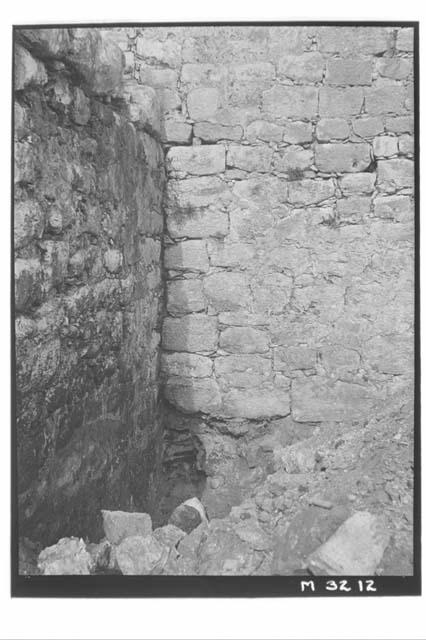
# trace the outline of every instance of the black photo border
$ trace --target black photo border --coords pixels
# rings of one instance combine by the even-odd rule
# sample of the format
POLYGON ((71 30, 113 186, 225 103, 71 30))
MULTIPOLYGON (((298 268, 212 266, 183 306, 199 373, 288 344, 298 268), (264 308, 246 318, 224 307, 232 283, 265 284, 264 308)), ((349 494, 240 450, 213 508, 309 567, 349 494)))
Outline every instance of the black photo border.
POLYGON ((12 51, 11 140, 11 387, 11 596, 22 598, 66 597, 75 598, 150 598, 211 597, 215 598, 244 597, 332 597, 410 596, 421 595, 421 478, 420 455, 421 433, 420 370, 420 174, 419 69, 419 21, 357 21, 223 21, 201 22, 116 22, 82 23, 32 24, 13 25, 12 46, 14 51, 16 31, 27 29, 129 27, 272 26, 389 27, 409 27, 414 29, 414 107, 415 169, 415 276, 414 361, 415 373, 414 396, 414 486, 413 491, 414 513, 413 547, 414 559, 414 572, 412 576, 374 576, 374 581, 365 576, 208 576, 118 576, 114 575, 72 576, 33 576, 19 575, 18 551, 19 527, 18 519, 17 470, 15 318, 14 279, 14 59, 12 51))

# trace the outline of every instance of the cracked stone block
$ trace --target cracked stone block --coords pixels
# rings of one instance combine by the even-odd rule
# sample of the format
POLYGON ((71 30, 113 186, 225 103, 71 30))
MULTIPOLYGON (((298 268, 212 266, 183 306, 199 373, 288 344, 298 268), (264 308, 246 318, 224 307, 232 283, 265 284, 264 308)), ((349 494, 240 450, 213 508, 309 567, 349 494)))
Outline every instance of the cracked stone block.
POLYGON ((256 246, 252 244, 229 242, 221 240, 216 240, 212 239, 208 241, 208 249, 211 266, 243 268, 252 265, 256 255, 256 246))
POLYGON ((194 314, 179 318, 165 318, 163 325, 162 342, 162 348, 171 351, 202 352, 211 352, 216 350, 218 337, 217 317, 194 314))
POLYGON ((408 159, 398 158, 399 159, 379 160, 377 164, 377 181, 379 188, 387 192, 393 192, 399 189, 408 188, 413 190, 414 184, 414 162, 408 159))
POLYGON ((313 117, 317 114, 318 100, 318 88, 306 86, 308 87, 285 86, 277 85, 263 93, 263 108, 264 112, 271 116, 279 118, 309 118, 313 117))
POLYGON ((218 89, 209 87, 205 87, 201 88, 197 88, 190 91, 187 97, 187 107, 190 118, 195 121, 203 121, 208 120, 215 115, 220 105, 220 95, 218 89))
POLYGON ((373 60, 348 58, 342 59, 332 58, 328 60, 325 78, 325 83, 332 85, 371 85, 372 81, 373 65, 373 60))
POLYGON ((310 168, 313 163, 313 154, 312 150, 294 145, 292 145, 275 153, 273 161, 275 171, 282 172, 287 172, 298 169, 302 171, 310 168))
POLYGON ((369 387, 340 381, 333 382, 322 377, 314 376, 307 379, 295 378, 292 383, 291 396, 292 416, 298 422, 312 422, 350 420, 357 420, 369 415, 374 403, 374 398, 369 387))
POLYGON ((150 515, 146 513, 102 510, 104 532, 107 539, 111 544, 115 545, 119 544, 126 538, 137 535, 142 536, 149 536, 152 532, 152 524, 150 515))
POLYGON ((278 347, 274 349, 274 370, 289 372, 308 370, 315 370, 317 362, 317 350, 315 349, 303 346, 290 346, 288 347, 278 347))
POLYGON ((190 313, 204 310, 206 306, 206 301, 203 294, 201 281, 193 279, 179 280, 167 283, 167 310, 171 315, 190 313))
POLYGON ((327 144, 316 145, 315 150, 315 163, 319 171, 344 173, 345 172, 361 172, 368 168, 371 162, 371 150, 370 145, 363 143, 335 144, 331 143, 327 144))
POLYGON ((380 58, 377 62, 377 69, 380 75, 384 77, 391 78, 395 80, 401 80, 407 77, 413 71, 413 65, 412 61, 405 58, 399 58, 380 58))
POLYGON ((166 246, 164 256, 164 264, 166 269, 178 271, 207 272, 209 268, 209 262, 205 240, 186 240, 172 245, 166 246))
POLYGON ((297 82, 306 83, 313 83, 322 81, 325 64, 325 60, 319 52, 308 52, 298 55, 288 55, 278 60, 278 73, 297 82))
POLYGON ((251 142, 258 140, 266 142, 281 142, 283 135, 283 127, 268 121, 257 120, 247 125, 245 132, 245 137, 251 142))
POLYGON ((165 375, 170 376, 196 377, 198 378, 211 376, 212 372, 213 364, 210 358, 196 354, 188 353, 178 353, 162 353, 161 360, 161 370, 165 375))
POLYGON ((321 117, 328 118, 336 117, 341 118, 360 114, 364 99, 364 90, 360 87, 336 88, 332 87, 322 87, 319 92, 319 113, 321 117))
POLYGON ((349 196, 355 194, 371 194, 374 190, 376 175, 373 173, 355 173, 353 174, 347 174, 339 178, 339 186, 344 196, 349 196))
POLYGON ((278 416, 287 416, 290 412, 290 397, 287 391, 279 389, 272 390, 266 389, 254 389, 242 390, 234 389, 224 395, 223 402, 223 411, 225 415, 232 417, 239 417, 251 419, 257 419, 278 416))
POLYGON ((391 86, 368 88, 365 91, 365 109, 367 113, 372 115, 393 113, 394 114, 402 114, 405 110, 405 102, 408 96, 406 88, 396 84, 395 86, 391 86))
POLYGON ((261 386, 271 374, 271 360, 257 355, 228 355, 215 358, 215 374, 221 385, 225 385, 229 387, 240 387, 245 388, 261 386))
POLYGON ((251 299, 247 279, 243 274, 237 273, 233 273, 225 271, 211 274, 204 279, 203 284, 205 294, 209 302, 217 312, 234 310, 240 307, 247 307, 251 299))
POLYGON ((376 136, 384 131, 384 124, 383 117, 371 117, 367 116, 365 117, 361 117, 353 120, 352 123, 353 130, 355 134, 363 138, 370 138, 376 136))
POLYGON ((269 337, 267 333, 251 327, 230 327, 221 332, 219 345, 222 349, 230 353, 266 353, 269 349, 269 337))
POLYGON ((289 192, 288 196, 289 202, 293 204, 308 205, 322 202, 327 200, 335 195, 335 188, 333 180, 317 180, 303 179, 305 180, 291 181, 288 184, 288 188, 289 192))
POLYGON ((208 378, 185 378, 180 375, 175 378, 169 378, 166 383, 164 391, 166 399, 180 410, 186 413, 195 413, 200 412, 209 413, 213 413, 219 410, 221 405, 221 396, 219 388, 215 380, 208 378))
POLYGON ((414 215, 414 208, 411 200, 409 196, 405 196, 393 196, 377 197, 374 201, 374 214, 378 217, 391 219, 400 222, 408 218, 412 218, 414 215))
POLYGON ((219 173, 225 170, 225 148, 220 145, 207 145, 203 146, 194 146, 172 147, 167 154, 167 161, 170 171, 187 173, 195 175, 209 175, 219 173))
POLYGON ((333 119, 322 119, 318 122, 316 130, 317 139, 324 142, 336 139, 340 140, 348 138, 350 134, 350 131, 348 123, 345 119, 339 118, 333 119))
POLYGON ((268 172, 270 169, 273 150, 266 146, 248 146, 244 145, 230 144, 227 154, 226 162, 228 167, 235 167, 247 171, 268 172))

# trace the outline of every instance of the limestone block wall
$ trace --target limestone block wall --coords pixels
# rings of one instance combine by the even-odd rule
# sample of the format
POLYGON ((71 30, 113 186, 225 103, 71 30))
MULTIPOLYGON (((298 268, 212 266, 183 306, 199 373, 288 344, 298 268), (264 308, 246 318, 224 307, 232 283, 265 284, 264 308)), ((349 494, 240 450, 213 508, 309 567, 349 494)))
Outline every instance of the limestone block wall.
POLYGON ((63 535, 89 536, 96 540, 101 508, 154 510, 162 449, 161 409, 158 399, 158 368, 163 289, 161 270, 163 221, 162 202, 165 179, 163 155, 156 123, 158 104, 150 93, 150 106, 133 98, 132 104, 122 88, 124 65, 122 52, 106 33, 98 29, 17 30, 15 54, 15 260, 16 361, 19 533, 49 545, 63 535))
POLYGON ((129 70, 160 92, 168 175, 164 264, 167 276, 167 312, 162 335, 162 367, 167 401, 181 412, 219 418, 259 420, 288 416, 299 424, 361 419, 373 413, 377 404, 403 397, 412 381, 413 329, 413 34, 410 28, 314 27, 218 27, 146 28, 127 31, 126 58, 129 70))

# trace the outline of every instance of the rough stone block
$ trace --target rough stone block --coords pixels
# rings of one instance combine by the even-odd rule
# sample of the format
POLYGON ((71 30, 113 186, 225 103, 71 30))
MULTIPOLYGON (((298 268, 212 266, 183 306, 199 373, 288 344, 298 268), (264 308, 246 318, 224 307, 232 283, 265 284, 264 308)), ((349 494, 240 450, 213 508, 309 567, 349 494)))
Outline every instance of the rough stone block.
POLYGON ((411 200, 409 196, 405 196, 388 196, 375 198, 374 203, 374 215, 381 218, 396 220, 396 221, 401 222, 407 219, 413 218, 414 214, 414 208, 411 200))
POLYGON ((374 402, 370 388, 351 383, 339 381, 333 383, 325 378, 317 376, 308 378, 297 378, 293 380, 291 391, 291 402, 293 418, 298 422, 309 422, 357 420, 369 415, 374 402))
POLYGON ((121 90, 124 71, 124 57, 120 48, 114 41, 114 36, 107 31, 83 28, 72 29, 71 48, 67 53, 67 59, 72 62, 73 69, 83 79, 83 90, 96 95, 117 95, 121 90))
POLYGON ((293 144, 300 144, 307 143, 312 141, 312 132, 313 128, 311 123, 303 122, 288 122, 284 124, 284 129, 283 140, 288 143, 293 144))
POLYGON ((167 184, 167 200, 166 204, 170 212, 171 211, 179 210, 188 214, 190 210, 206 207, 211 205, 218 206, 226 202, 230 196, 228 187, 224 181, 217 177, 196 177, 183 180, 169 180, 167 184))
POLYGON ((321 54, 317 52, 308 52, 298 55, 287 55, 278 61, 278 73, 297 82, 306 83, 313 83, 322 81, 325 64, 325 60, 321 54))
POLYGON ((303 346, 290 346, 288 347, 278 347, 274 349, 274 370, 284 372, 290 374, 295 371, 313 370, 316 368, 317 358, 317 350, 303 346))
POLYGON ((365 362, 374 370, 386 374, 398 375, 407 374, 413 374, 414 370, 414 345, 412 336, 402 336, 396 334, 389 336, 376 336, 369 340, 366 345, 366 350, 364 358, 365 362))
POLYGON ((267 172, 270 170, 272 155, 272 149, 265 145, 259 146, 249 146, 234 144, 230 144, 227 154, 226 161, 228 167, 235 167, 247 171, 256 172, 267 172))
POLYGON ((318 123, 316 129, 317 139, 320 141, 341 140, 348 138, 350 133, 349 126, 346 120, 341 118, 337 118, 333 119, 321 119, 318 123))
POLYGON ((413 68, 412 61, 405 58, 388 58, 382 57, 377 62, 377 70, 381 76, 397 80, 401 80, 407 77, 411 72, 413 68))
POLYGON ((290 412, 290 400, 288 392, 284 390, 255 389, 243 390, 234 389, 224 396, 223 405, 223 413, 230 417, 236 417, 252 419, 258 419, 279 416, 287 416, 290 412))
POLYGON ((130 121, 140 127, 160 133, 162 128, 161 123, 160 105, 155 90, 151 87, 140 85, 133 81, 126 83, 125 90, 129 98, 128 113, 130 121))
POLYGON ((337 200, 337 212, 339 220, 347 223, 356 224, 360 223, 370 212, 371 204, 371 199, 368 197, 359 197, 350 197, 337 200))
POLYGON ((187 106, 189 117, 195 121, 205 121, 214 116, 218 109, 220 104, 220 97, 218 89, 209 87, 211 88, 197 88, 190 91, 187 97, 187 106))
POLYGON ((165 120, 164 125, 164 133, 163 138, 165 142, 173 143, 178 144, 186 144, 190 142, 192 134, 192 126, 188 123, 176 120, 170 118, 165 120))
POLYGON ((278 172, 290 172, 297 169, 302 171, 310 168, 313 163, 313 153, 311 149, 305 149, 302 147, 295 145, 291 145, 275 153, 273 160, 274 170, 278 172))
POLYGON ((251 285, 254 301, 253 310, 259 313, 264 311, 268 314, 282 313, 290 300, 293 283, 292 278, 281 273, 271 273, 258 278, 257 282, 251 285))
POLYGON ((350 143, 348 144, 326 144, 316 145, 315 150, 315 164, 320 171, 341 173, 346 172, 361 172, 368 168, 371 162, 371 147, 366 143, 350 143))
POLYGON ((339 178, 339 185, 343 195, 345 196, 355 194, 368 194, 373 192, 376 178, 375 173, 360 173, 358 174, 347 174, 339 178))
POLYGON ((396 46, 398 50, 410 52, 414 50, 414 31, 412 27, 402 28, 398 30, 396 46))
POLYGON ((108 272, 113 273, 117 273, 120 271, 123 261, 123 256, 120 250, 114 249, 108 249, 104 255, 104 265, 108 272))
POLYGON ((170 170, 176 172, 180 172, 195 175, 209 175, 219 173, 225 170, 225 148, 221 145, 204 145, 206 146, 178 147, 172 147, 167 154, 167 163, 170 170))
POLYGON ((209 261, 207 253, 206 244, 205 240, 189 240, 166 246, 164 254, 164 264, 166 269, 180 271, 208 272, 209 266, 209 261))
POLYGON ((364 90, 360 87, 337 88, 329 87, 322 87, 319 93, 319 113, 321 117, 327 118, 331 118, 335 117, 340 118, 360 114, 364 99, 364 90))
POLYGON ((31 200, 27 201, 16 202, 14 208, 14 245, 16 250, 29 244, 32 240, 40 238, 42 234, 44 225, 44 215, 39 205, 36 201, 31 200))
POLYGON ((199 122, 194 125, 194 136, 206 142, 216 142, 219 140, 241 140, 243 133, 242 127, 238 125, 234 126, 228 126, 220 124, 205 122, 199 122))
POLYGON ((355 119, 352 121, 352 125, 354 133, 359 136, 363 138, 370 138, 379 134, 384 131, 384 123, 382 117, 367 117, 369 116, 355 119))
POLYGON ((333 180, 316 180, 304 179, 306 180, 293 181, 289 182, 288 187, 289 190, 288 195, 289 202, 295 204, 306 205, 318 203, 322 202, 336 195, 333 180))
POLYGON ((414 155, 414 145, 415 143, 414 136, 407 134, 403 134, 398 140, 398 148, 400 153, 406 155, 414 155))
POLYGON ((365 89, 365 109, 367 113, 371 115, 382 114, 403 114, 405 110, 405 101, 408 95, 406 89, 397 84, 396 85, 370 88, 365 89))
POLYGON ((168 401, 182 411, 186 413, 196 413, 200 412, 207 413, 213 413, 220 409, 221 403, 221 397, 218 385, 215 380, 208 378, 203 379, 193 378, 184 378, 180 376, 175 378, 171 378, 166 382, 165 389, 165 396, 168 401))
POLYGON ((206 302, 203 294, 201 281, 193 279, 179 280, 167 283, 167 309, 170 314, 175 315, 190 313, 204 310, 206 306, 206 302))
POLYGON ((221 332, 220 337, 220 348, 230 353, 266 353, 269 349, 269 337, 266 332, 250 327, 230 327, 221 332))
POLYGON ((308 87, 285 86, 277 85, 271 89, 263 92, 263 110, 271 116, 279 118, 312 118, 317 114, 318 100, 318 88, 306 86, 308 87))
POLYGON ((390 157, 398 154, 398 141, 397 137, 384 135, 374 138, 373 143, 373 152, 375 157, 390 157))
POLYGON ((15 307, 17 311, 24 311, 41 303, 43 294, 42 283, 42 270, 41 265, 37 259, 17 259, 15 262, 15 307))
POLYGON ((76 88, 74 92, 74 100, 71 112, 71 116, 75 123, 83 126, 87 124, 90 119, 91 114, 90 105, 90 101, 83 92, 80 88, 76 88))
POLYGON ((377 164, 377 182, 380 189, 389 192, 393 192, 399 189, 408 188, 412 189, 414 186, 414 161, 402 158, 397 159, 385 160, 379 160, 377 164))
POLYGON ((135 535, 144 536, 149 536, 152 532, 152 524, 150 515, 146 513, 102 510, 103 524, 105 536, 110 543, 115 545, 119 544, 125 539, 135 535))
POLYGON ((320 357, 321 363, 325 370, 333 376, 338 377, 346 374, 355 373, 358 371, 360 364, 360 356, 358 352, 352 349, 346 349, 340 345, 338 346, 329 346, 321 348, 320 353, 320 357))
POLYGON ((224 271, 209 275, 203 280, 204 291, 209 303, 217 312, 230 311, 249 305, 250 301, 250 293, 246 277, 240 273, 235 273, 224 271))
POLYGON ((389 117, 385 118, 385 127, 387 132, 398 133, 414 133, 414 119, 411 115, 409 116, 405 116, 389 117))
POLYGON ((172 238, 182 238, 186 237, 190 238, 223 237, 227 235, 229 230, 229 223, 227 213, 223 211, 211 210, 192 211, 183 211, 169 212, 167 216, 167 226, 168 232, 172 238))
POLYGON ((162 342, 163 349, 171 351, 179 351, 209 353, 216 350, 218 337, 217 317, 195 314, 186 316, 182 318, 165 318, 163 325, 162 342))
POLYGON ((393 35, 391 31, 381 27, 358 27, 321 27, 318 33, 319 51, 327 53, 338 53, 344 56, 351 54, 359 54, 361 51, 363 55, 372 54, 374 55, 381 54, 391 49, 393 35))
POLYGON ((116 558, 119 569, 123 575, 147 575, 160 573, 167 560, 168 554, 168 549, 164 546, 153 536, 142 536, 136 535, 125 539, 116 550, 116 558))
POLYGON ((203 378, 211 376, 213 364, 210 358, 196 354, 188 353, 163 353, 161 357, 161 369, 164 374, 170 377, 175 376, 203 378))
POLYGON ((228 356, 222 356, 215 358, 214 364, 215 368, 215 374, 220 384, 231 388, 235 387, 246 388, 261 386, 271 374, 271 360, 257 355, 230 355, 228 356))
POLYGON ((205 86, 221 86, 226 81, 227 75, 227 69, 224 65, 205 63, 187 63, 182 66, 181 77, 181 82, 195 87, 200 85, 205 86))
POLYGON ((144 59, 153 59, 156 63, 160 63, 172 67, 172 68, 180 66, 181 56, 181 45, 178 40, 172 37, 169 37, 163 40, 156 38, 149 37, 149 34, 138 35, 136 42, 136 54, 144 59))
POLYGON ((251 142, 258 140, 266 142, 281 142, 283 135, 283 127, 268 121, 257 120, 247 125, 245 133, 245 137, 251 142))
POLYGON ((342 59, 332 58, 328 60, 325 78, 325 83, 332 85, 371 85, 372 81, 373 64, 371 59, 353 59, 355 58, 342 59))
POLYGON ((176 70, 168 68, 156 68, 150 65, 142 65, 139 72, 139 78, 141 83, 156 88, 175 88, 177 85, 178 75, 176 70))
POLYGON ((43 85, 47 83, 48 79, 47 73, 44 64, 40 61, 35 59, 28 51, 18 44, 15 44, 15 90, 22 90, 31 85, 43 85))
POLYGON ((208 243, 208 247, 211 266, 242 268, 252 265, 256 255, 256 249, 255 244, 229 242, 218 240, 210 240, 208 243))

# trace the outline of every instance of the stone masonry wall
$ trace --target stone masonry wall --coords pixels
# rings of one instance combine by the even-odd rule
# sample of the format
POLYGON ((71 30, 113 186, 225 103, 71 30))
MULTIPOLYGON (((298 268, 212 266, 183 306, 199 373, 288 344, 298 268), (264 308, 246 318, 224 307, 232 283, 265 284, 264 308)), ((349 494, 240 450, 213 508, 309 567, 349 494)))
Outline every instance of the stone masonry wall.
POLYGON ((122 86, 124 66, 123 54, 104 31, 97 29, 18 30, 15 51, 15 274, 18 479, 20 534, 48 545, 63 535, 89 535, 93 541, 100 530, 100 508, 154 510, 162 445, 162 419, 158 396, 158 355, 163 293, 161 269, 162 201, 165 178, 163 156, 159 141, 158 104, 151 93, 149 109, 143 100, 130 104, 122 86))
POLYGON ((362 422, 381 405, 399 406, 410 398, 413 374, 413 248, 414 232, 413 177, 413 34, 410 28, 312 27, 189 27, 128 29, 115 31, 125 53, 127 73, 158 91, 164 128, 162 133, 168 174, 164 263, 167 275, 167 313, 162 332, 162 365, 166 398, 172 409, 168 424, 169 458, 183 459, 197 440, 201 441, 205 472, 214 478, 211 489, 224 482, 224 469, 228 460, 228 475, 255 474, 264 453, 269 461, 274 448, 318 426, 325 428, 330 422, 362 422))

